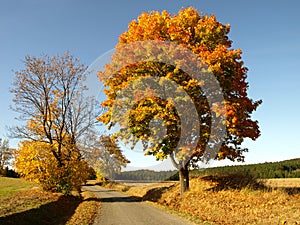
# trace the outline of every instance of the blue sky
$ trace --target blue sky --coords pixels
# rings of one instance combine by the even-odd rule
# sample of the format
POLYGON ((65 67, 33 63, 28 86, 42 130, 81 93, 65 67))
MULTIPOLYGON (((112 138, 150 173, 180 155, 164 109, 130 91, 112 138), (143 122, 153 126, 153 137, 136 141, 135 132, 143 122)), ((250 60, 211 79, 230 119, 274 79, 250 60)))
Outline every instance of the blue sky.
MULTIPOLYGON (((68 50, 85 64, 89 65, 101 55, 110 50, 117 44, 118 36, 127 29, 128 23, 144 11, 157 10, 166 10, 173 14, 184 7, 192 6, 205 14, 215 14, 218 20, 224 24, 231 23, 230 37, 233 41, 233 48, 239 48, 243 50, 243 60, 248 68, 249 96, 255 100, 262 99, 263 103, 252 117, 259 121, 262 135, 256 142, 248 141, 244 144, 249 148, 249 153, 245 154, 247 163, 251 163, 280 160, 300 157, 300 135, 298 114, 300 110, 299 98, 300 94, 300 74, 299 70, 300 60, 299 54, 300 50, 300 15, 298 11, 300 7, 300 2, 296 0, 284 1, 265 0, 241 1, 226 0, 226 1, 207 0, 187 1, 156 1, 120 0, 100 1, 92 0, 88 1, 68 0, 22 0, 0 1, 0 98, 1 102, 0 115, 0 137, 6 137, 6 127, 18 123, 14 120, 15 114, 8 108, 12 103, 12 95, 8 92, 15 74, 11 71, 23 68, 22 60, 27 54, 37 56, 43 53, 51 55, 62 54, 68 50)), ((101 86, 97 81, 95 74, 91 74, 88 80, 89 85, 96 96, 101 86)), ((16 147, 16 142, 11 141, 11 146, 16 147)))

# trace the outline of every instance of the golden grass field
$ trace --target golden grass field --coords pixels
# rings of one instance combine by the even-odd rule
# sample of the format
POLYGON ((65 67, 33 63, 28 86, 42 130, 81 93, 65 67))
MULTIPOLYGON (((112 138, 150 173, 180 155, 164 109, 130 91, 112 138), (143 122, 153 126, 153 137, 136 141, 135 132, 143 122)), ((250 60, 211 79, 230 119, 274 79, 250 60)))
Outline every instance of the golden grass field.
POLYGON ((222 179, 192 178, 190 184, 190 190, 183 195, 185 196, 180 196, 180 188, 178 183, 162 183, 150 185, 129 186, 120 184, 108 184, 107 187, 123 191, 129 195, 136 196, 141 199, 153 202, 157 206, 162 207, 172 212, 180 215, 198 224, 218 224, 222 225, 237 224, 259 224, 264 225, 287 224, 300 224, 300 194, 299 190, 300 186, 299 179, 287 179, 269 180, 265 181, 265 185, 257 186, 246 185, 242 186, 234 185, 234 182, 222 179), (289 191, 293 187, 294 192, 289 191))
POLYGON ((278 178, 274 179, 266 179, 265 182, 266 185, 271 187, 288 188, 300 188, 300 178, 278 178))

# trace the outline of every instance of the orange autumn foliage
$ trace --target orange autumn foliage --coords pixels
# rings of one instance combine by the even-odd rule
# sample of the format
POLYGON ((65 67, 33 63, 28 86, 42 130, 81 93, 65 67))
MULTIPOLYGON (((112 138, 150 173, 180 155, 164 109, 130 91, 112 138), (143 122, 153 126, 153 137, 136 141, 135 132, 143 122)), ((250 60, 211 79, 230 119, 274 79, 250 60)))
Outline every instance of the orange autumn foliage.
MULTIPOLYGON (((172 15, 166 11, 158 12, 142 13, 137 19, 129 23, 127 31, 120 35, 118 44, 116 48, 134 42, 152 40, 173 42, 193 52, 208 66, 209 71, 213 73, 221 86, 225 102, 219 103, 225 105, 225 111, 220 111, 216 105, 210 109, 205 98, 201 92, 201 85, 176 67, 154 62, 138 62, 122 68, 113 74, 107 73, 105 71, 112 71, 116 63, 123 63, 115 60, 129 60, 132 55, 128 54, 127 58, 119 58, 115 55, 111 64, 107 64, 104 72, 99 72, 99 77, 104 83, 106 87, 105 92, 108 100, 102 102, 102 106, 108 109, 106 113, 102 114, 98 119, 109 126, 113 125, 112 116, 112 109, 116 101, 117 93, 123 90, 125 86, 135 79, 142 77, 155 76, 168 78, 182 86, 194 101, 200 119, 201 132, 198 145, 191 158, 191 163, 200 161, 210 133, 210 121, 213 113, 217 118, 221 115, 226 116, 226 135, 216 159, 244 160, 243 153, 248 150, 241 145, 245 138, 250 138, 254 140, 259 137, 260 133, 257 121, 251 119, 251 115, 263 101, 254 101, 247 96, 248 84, 246 80, 248 70, 241 59, 242 50, 230 47, 232 42, 228 37, 230 30, 230 24, 224 25, 218 21, 214 15, 200 15, 194 7, 179 10, 178 14, 172 15)), ((175 114, 166 109, 166 102, 154 103, 149 98, 145 98, 130 111, 131 120, 130 129, 134 136, 142 140, 149 137, 149 117, 161 117, 168 124, 174 124, 178 119, 175 114)), ((167 143, 158 147, 154 147, 146 152, 154 155, 159 159, 164 159, 173 151, 177 138, 173 131, 167 143)), ((188 59, 182 59, 180 63, 188 63, 188 59)), ((157 52, 151 52, 148 54, 157 54, 157 52)), ((124 138, 131 138, 129 134, 124 138)), ((143 93, 135 93, 139 96, 143 93)))

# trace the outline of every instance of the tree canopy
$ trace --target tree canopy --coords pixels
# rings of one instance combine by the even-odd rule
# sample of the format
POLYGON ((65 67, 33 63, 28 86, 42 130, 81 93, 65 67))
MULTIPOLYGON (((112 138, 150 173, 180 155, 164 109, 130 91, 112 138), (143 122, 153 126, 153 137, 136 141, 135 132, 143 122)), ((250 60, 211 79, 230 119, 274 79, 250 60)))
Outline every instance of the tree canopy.
POLYGON ((106 87, 105 92, 108 98, 101 104, 108 110, 97 118, 110 127, 118 124, 122 129, 114 135, 136 144, 138 140, 151 142, 144 145, 145 153, 154 155, 159 159, 164 159, 169 156, 174 159, 174 154, 177 160, 173 160, 179 169, 187 170, 190 165, 197 165, 198 160, 203 160, 208 144, 212 148, 218 146, 216 154, 209 157, 219 159, 244 160, 243 153, 249 150, 241 145, 246 137, 254 140, 259 137, 260 133, 257 121, 251 119, 251 115, 261 103, 261 100, 254 101, 248 97, 247 69, 241 59, 242 50, 232 48, 232 42, 229 38, 230 24, 224 25, 217 21, 215 15, 200 15, 196 9, 190 7, 179 11, 177 15, 171 15, 167 11, 159 12, 142 13, 137 19, 128 24, 128 30, 121 34, 111 63, 107 64, 104 71, 99 73, 99 77, 106 87), (197 56, 204 65, 200 72, 203 79, 197 79, 189 73, 184 68, 192 67, 192 58, 181 49, 185 49, 197 56), (196 120, 199 128, 191 127, 192 132, 178 150, 177 146, 185 132, 181 129, 185 120, 196 120), (181 112, 176 105, 176 101, 186 100, 185 92, 191 100, 193 107, 188 106, 185 101, 180 105, 185 106, 185 111, 181 112), (158 126, 158 122, 166 127, 167 132, 162 132, 163 140, 151 139, 151 135, 162 131, 158 126), (205 92, 205 85, 209 85, 213 78, 217 80, 219 89, 209 89, 205 92), (224 134, 219 139, 212 136, 223 130, 219 126, 213 127, 214 121, 224 125, 224 134), (210 97, 218 93, 222 95, 223 99, 210 103, 210 97), (151 78, 155 78, 159 84, 161 91, 153 87, 151 78), (156 41, 156 46, 148 45, 150 39, 156 41), (168 85, 165 80, 175 82, 177 86, 168 85), (133 102, 128 104, 127 111, 121 105, 127 102, 133 102), (188 117, 193 115, 192 108, 196 109, 197 117, 188 117), (164 92, 170 94, 172 90, 176 94, 163 97, 164 92), (126 93, 123 92, 128 86, 130 87, 126 93), (213 144, 209 141, 212 137, 214 140, 213 144), (178 91, 177 85, 181 87, 181 91, 178 91), (142 79, 150 79, 147 83, 142 79), (195 142, 195 146, 191 146, 191 142, 195 142), (189 115, 183 119, 183 115, 189 115), (124 117, 128 118, 126 123, 124 117))
POLYGON ((99 180, 111 179, 115 179, 116 175, 120 173, 122 167, 126 167, 126 164, 130 162, 122 153, 122 152, 118 145, 110 136, 106 135, 94 134, 96 135, 91 135, 87 141, 87 145, 85 147, 85 158, 91 167, 95 170, 96 174, 96 178, 99 180))

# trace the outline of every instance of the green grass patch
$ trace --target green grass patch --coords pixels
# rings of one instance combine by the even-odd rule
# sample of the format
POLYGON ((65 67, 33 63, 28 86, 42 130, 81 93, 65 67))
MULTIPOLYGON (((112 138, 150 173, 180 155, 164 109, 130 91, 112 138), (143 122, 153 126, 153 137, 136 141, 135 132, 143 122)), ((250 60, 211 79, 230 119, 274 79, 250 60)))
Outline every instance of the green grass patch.
POLYGON ((15 193, 21 191, 28 190, 36 186, 35 184, 29 182, 19 178, 14 178, 0 177, 0 199, 12 196, 15 193))

